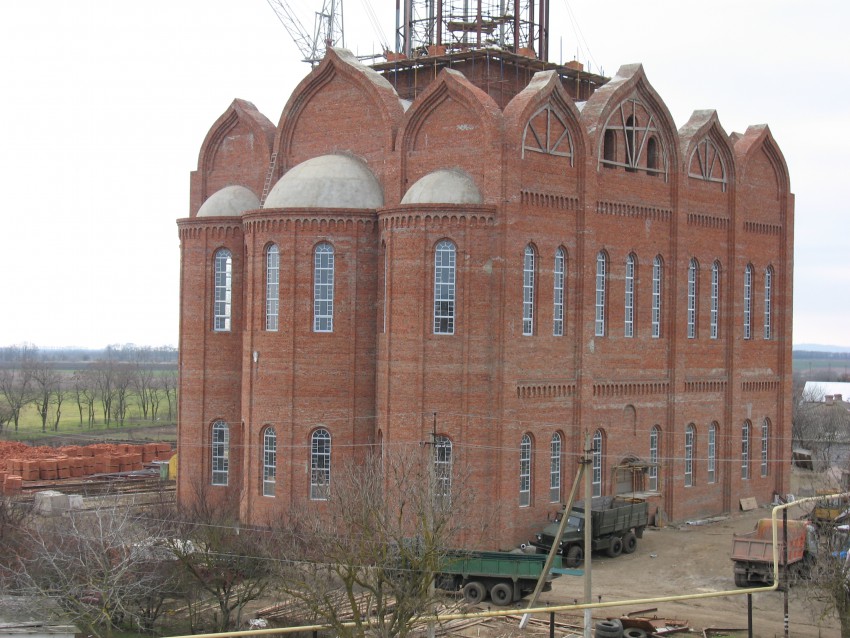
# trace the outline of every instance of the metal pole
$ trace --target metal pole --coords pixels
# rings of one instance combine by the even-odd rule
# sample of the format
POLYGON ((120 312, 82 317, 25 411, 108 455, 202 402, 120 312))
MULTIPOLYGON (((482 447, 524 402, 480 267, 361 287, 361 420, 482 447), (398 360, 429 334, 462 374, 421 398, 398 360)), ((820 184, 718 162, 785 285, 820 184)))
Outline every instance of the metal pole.
MULTIPOLYGON (((582 464, 591 464, 591 471, 585 472, 584 535, 584 603, 591 603, 591 555, 592 535, 591 531, 592 519, 592 483, 593 477, 592 456, 593 452, 590 442, 590 434, 585 432, 585 454, 582 464)), ((591 638, 592 610, 588 608, 584 610, 584 638, 591 638)))
POLYGON ((788 547, 787 524, 787 509, 783 509, 783 515, 782 519, 783 525, 783 549, 782 578, 779 585, 783 585, 784 630, 784 634, 785 638, 789 638, 789 598, 788 594, 789 590, 788 573, 788 547))
POLYGON ((747 607, 748 629, 748 638, 753 638, 753 623, 752 610, 753 612, 752 603, 752 594, 748 592, 747 597, 747 607))

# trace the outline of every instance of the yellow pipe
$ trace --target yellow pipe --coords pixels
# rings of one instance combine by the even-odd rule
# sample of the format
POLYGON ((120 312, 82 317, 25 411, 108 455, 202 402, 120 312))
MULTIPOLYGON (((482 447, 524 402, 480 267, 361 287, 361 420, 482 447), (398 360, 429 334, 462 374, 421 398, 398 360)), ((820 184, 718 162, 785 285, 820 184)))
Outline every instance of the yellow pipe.
MULTIPOLYGON (((809 502, 832 498, 850 498, 850 492, 845 492, 800 499, 790 503, 774 506, 771 513, 772 530, 774 581, 771 586, 676 595, 648 598, 641 598, 615 601, 541 607, 519 610, 515 608, 468 613, 436 614, 432 616, 422 616, 417 620, 424 623, 460 619, 471 619, 539 613, 545 614, 578 610, 616 607, 630 605, 642 605, 663 602, 675 602, 679 601, 743 595, 764 592, 777 591, 779 584, 779 549, 778 545, 777 516, 779 511, 809 502)), ((227 638, 239 636, 254 636, 291 633, 302 631, 317 631, 330 629, 330 625, 311 625, 291 627, 175 636, 169 638, 227 638)), ((354 622, 342 623, 347 627, 356 626, 354 622)))

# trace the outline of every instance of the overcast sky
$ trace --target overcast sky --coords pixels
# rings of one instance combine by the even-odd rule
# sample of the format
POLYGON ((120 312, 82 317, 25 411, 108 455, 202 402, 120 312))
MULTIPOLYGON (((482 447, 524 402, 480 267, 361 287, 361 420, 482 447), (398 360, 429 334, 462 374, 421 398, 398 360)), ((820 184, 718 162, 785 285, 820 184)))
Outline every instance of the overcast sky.
MULTIPOLYGON (((150 0, 132 3, 119 0, 44 0, 37 2, 6 2, 0 10, 0 117, 6 131, 0 141, 0 179, 3 186, 3 265, 0 346, 28 342, 40 347, 67 346, 102 347, 109 344, 178 345, 179 245, 175 220, 188 216, 189 177, 208 129, 236 96, 252 102, 275 124, 294 86, 310 70, 266 0, 150 0)), ((551 0, 551 61, 576 59, 611 77, 622 64, 640 62, 680 128, 696 109, 716 109, 726 132, 745 131, 750 124, 768 124, 788 163, 796 204, 793 344, 850 345, 850 246, 847 216, 850 185, 850 95, 846 68, 850 55, 850 4, 845 1, 741 0, 689 1, 551 0)), ((345 0, 346 45, 360 55, 378 49, 381 38, 362 17, 365 0, 345 0)), ((369 4, 382 21, 386 39, 392 39, 395 0, 370 0, 369 4)), ((320 8, 322 0, 291 0, 304 14, 320 8)))

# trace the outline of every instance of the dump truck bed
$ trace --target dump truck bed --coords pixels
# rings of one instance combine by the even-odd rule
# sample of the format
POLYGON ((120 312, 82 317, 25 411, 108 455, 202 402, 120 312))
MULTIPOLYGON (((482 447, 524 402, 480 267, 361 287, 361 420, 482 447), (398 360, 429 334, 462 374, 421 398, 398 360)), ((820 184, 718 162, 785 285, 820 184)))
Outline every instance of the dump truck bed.
MULTIPOLYGON (((732 561, 773 562, 772 520, 768 519, 763 519, 758 522, 755 531, 745 534, 733 536, 733 547, 731 557, 732 561)), ((803 559, 806 548, 807 534, 807 524, 803 521, 788 521, 788 565, 792 564, 803 559)), ((778 520, 777 525, 779 556, 779 564, 785 564, 784 559, 782 522, 778 520)))
MULTIPOLYGON (((512 580, 523 579, 529 579, 536 580, 542 571, 546 560, 546 555, 476 551, 456 551, 448 554, 445 558, 441 569, 441 573, 457 574, 467 577, 471 575, 502 578, 508 578, 512 580)), ((560 556, 556 558, 553 568, 561 566, 560 556)))

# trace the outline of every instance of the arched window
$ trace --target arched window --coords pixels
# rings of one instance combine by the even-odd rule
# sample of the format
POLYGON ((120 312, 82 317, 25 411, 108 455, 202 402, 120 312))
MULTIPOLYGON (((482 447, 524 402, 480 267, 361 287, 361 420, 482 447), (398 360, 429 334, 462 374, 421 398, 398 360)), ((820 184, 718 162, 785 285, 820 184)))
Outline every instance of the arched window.
POLYGON ((222 420, 218 420, 213 424, 212 429, 211 463, 212 471, 211 481, 212 485, 224 486, 228 485, 229 455, 229 427, 227 423, 222 420))
POLYGON ((649 491, 658 492, 658 474, 659 452, 660 428, 656 425, 650 430, 649 453, 649 467, 648 471, 649 485, 649 491))
POLYGON ((313 328, 314 332, 333 332, 334 273, 334 249, 329 243, 323 242, 316 246, 314 256, 314 321, 313 328))
POLYGON ((634 254, 629 254, 626 259, 624 308, 625 312, 624 323, 624 337, 634 337, 634 302, 635 296, 634 292, 635 286, 635 266, 636 260, 634 254))
POLYGON ((216 251, 214 261, 214 331, 221 332, 231 331, 232 298, 232 255, 230 250, 222 248, 216 251))
POLYGON ((767 477, 769 473, 769 431, 770 425, 769 420, 765 418, 762 425, 761 440, 761 477, 767 477))
POLYGON ((716 479, 716 445, 717 425, 714 421, 709 427, 708 432, 707 467, 707 479, 708 483, 715 483, 716 479))
POLYGON ((607 168, 615 168, 617 160, 616 133, 614 129, 605 129, 603 147, 603 166, 607 168))
POLYGON ((266 317, 265 322, 267 331, 277 331, 279 324, 279 249, 276 244, 272 244, 267 248, 266 255, 266 317))
POLYGON ((636 142, 637 134, 637 129, 639 126, 637 119, 633 116, 629 116, 626 120, 624 129, 625 139, 625 146, 626 158, 625 156, 626 170, 629 172, 636 172, 638 155, 636 142))
POLYGON ((452 441, 446 436, 439 435, 435 437, 434 446, 434 452, 435 494, 437 502, 442 505, 447 506, 451 504, 452 476, 452 441))
POLYGON ((310 496, 311 500, 328 500, 329 490, 331 478, 331 437, 328 431, 322 427, 313 432, 311 439, 311 477, 310 496))
POLYGON ((606 294, 607 266, 607 256, 602 250, 597 254, 596 269, 596 286, 595 309, 595 336, 605 336, 605 316, 606 294))
POLYGON ((744 278, 744 297, 743 320, 743 331, 745 340, 751 339, 751 331, 752 291, 752 281, 753 269, 751 265, 747 265, 745 269, 744 278))
POLYGON ((445 240, 438 243, 435 250, 434 299, 434 334, 454 334, 455 318, 456 270, 456 247, 451 241, 445 240))
POLYGON ((765 272, 764 303, 764 339, 768 340, 772 339, 772 294, 773 272, 773 268, 769 265, 765 272))
POLYGON ((692 258, 689 263, 688 271, 687 294, 687 336, 690 340, 696 337, 697 327, 697 309, 698 279, 699 267, 696 259, 692 258))
POLYGON ((273 497, 275 494, 276 470, 276 435, 275 431, 271 426, 264 429, 263 438, 263 484, 262 489, 263 496, 273 497))
POLYGON ((655 257, 653 264, 652 285, 652 311, 651 315, 652 325, 652 338, 660 338, 661 334, 662 304, 662 290, 663 262, 661 256, 659 255, 655 257))
POLYGON ((554 266, 553 315, 553 336, 563 336, 564 332, 565 285, 566 261, 566 251, 562 248, 558 248, 555 254, 554 266))
POLYGON ((528 336, 534 334, 534 298, 535 276, 535 251, 533 246, 527 245, 524 252, 523 273, 523 335, 528 336))
POLYGON ((684 471, 685 487, 691 487, 694 483, 694 470, 693 466, 695 438, 695 428, 692 423, 686 427, 685 434, 685 466, 684 471))
POLYGON ((712 268, 710 298, 710 339, 717 339, 719 336, 719 314, 720 292, 720 278, 721 270, 719 261, 714 261, 712 268))
POLYGON ((529 506, 531 502, 531 469, 532 447, 531 437, 526 433, 521 439, 520 454, 520 466, 519 470, 520 486, 519 494, 520 498, 519 503, 522 507, 529 506))
POLYGON ((750 448, 750 421, 745 421, 742 426, 741 445, 741 478, 745 480, 749 478, 750 448))
POLYGON ((655 137, 653 136, 647 140, 647 174, 656 176, 658 167, 658 143, 655 137))
POLYGON ((560 502, 561 496, 561 465, 562 441, 560 433, 556 432, 552 436, 550 452, 550 502, 555 503, 560 502))
POLYGON ((592 451, 592 496, 601 496, 603 487, 602 482, 603 437, 602 431, 598 430, 593 434, 592 451))

